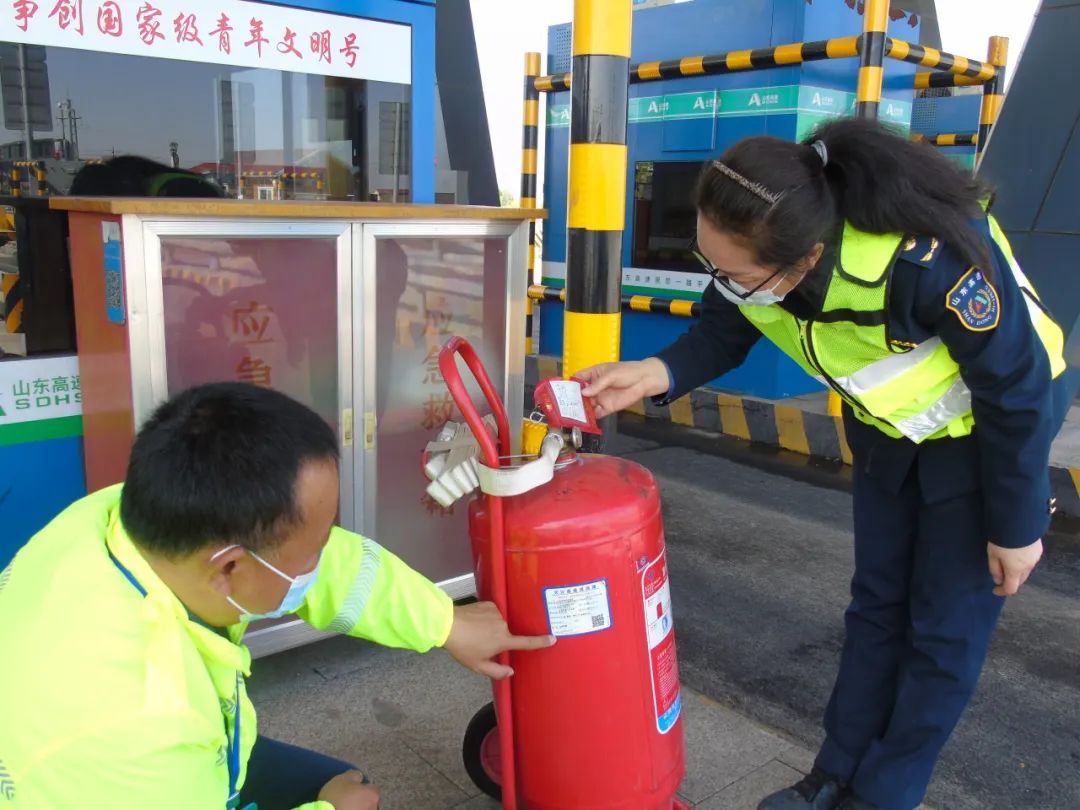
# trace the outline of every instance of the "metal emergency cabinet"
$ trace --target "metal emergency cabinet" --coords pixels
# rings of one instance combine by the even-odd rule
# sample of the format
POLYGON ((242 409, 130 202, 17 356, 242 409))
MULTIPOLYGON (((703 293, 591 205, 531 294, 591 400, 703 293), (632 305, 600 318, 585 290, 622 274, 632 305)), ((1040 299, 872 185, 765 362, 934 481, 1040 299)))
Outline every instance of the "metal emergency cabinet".
MULTIPOLYGON (((465 508, 443 509, 424 492, 427 482, 417 460, 433 432, 456 413, 438 367, 438 351, 451 335, 467 336, 483 359, 510 410, 511 424, 520 424, 523 404, 527 221, 538 211, 456 206, 139 199, 55 198, 52 206, 68 211, 83 408, 86 477, 89 491, 123 480, 134 432, 160 402, 186 387, 210 381, 237 380, 276 388, 313 408, 336 429, 341 449, 340 525, 375 539, 458 598, 474 593, 465 508)), ((319 635, 294 617, 254 625, 246 637, 255 655, 297 646, 319 635)))

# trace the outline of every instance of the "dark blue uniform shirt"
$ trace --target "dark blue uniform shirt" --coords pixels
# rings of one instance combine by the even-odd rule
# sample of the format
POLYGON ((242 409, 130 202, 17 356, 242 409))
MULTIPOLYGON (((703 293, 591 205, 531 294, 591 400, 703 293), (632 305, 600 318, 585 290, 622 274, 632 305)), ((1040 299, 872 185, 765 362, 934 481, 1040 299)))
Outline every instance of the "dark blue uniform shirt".
MULTIPOLYGON (((919 446, 906 439, 894 439, 854 418, 845 406, 846 434, 856 462, 889 489, 897 492, 915 464, 924 501, 933 503, 982 489, 988 541, 1007 547, 1022 547, 1040 539, 1048 528, 1052 509, 1048 465, 1050 446, 1068 411, 1070 396, 1064 376, 1052 381, 1048 356, 1030 321, 1023 293, 999 248, 991 241, 987 221, 975 223, 992 249, 992 267, 985 274, 997 303, 980 321, 947 305, 963 279, 967 283, 976 272, 956 251, 927 237, 905 245, 893 269, 888 296, 888 337, 896 346, 916 345, 937 335, 948 348, 971 392, 976 427, 971 437, 928 441, 919 446)), ((701 318, 684 336, 657 355, 669 368, 672 389, 658 401, 668 402, 740 365, 762 333, 710 284, 703 297, 701 318)), ((811 274, 778 305, 799 318, 810 319, 821 310, 829 274, 819 271, 811 274)))

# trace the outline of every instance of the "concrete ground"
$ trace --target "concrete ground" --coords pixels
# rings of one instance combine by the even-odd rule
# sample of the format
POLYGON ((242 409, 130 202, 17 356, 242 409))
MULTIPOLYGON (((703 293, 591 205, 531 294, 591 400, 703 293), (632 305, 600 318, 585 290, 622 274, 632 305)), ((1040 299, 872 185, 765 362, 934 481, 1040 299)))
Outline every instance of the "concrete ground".
MULTIPOLYGON (((479 794, 461 763, 461 737, 474 712, 492 698, 487 681, 462 669, 445 653, 437 651, 424 656, 384 649, 345 638, 335 638, 257 661, 250 691, 260 715, 260 732, 356 763, 381 787, 381 810, 440 810, 444 808, 495 810, 502 805, 479 794)), ((805 748, 699 693, 689 690, 683 694, 688 773, 681 789, 684 799, 704 810, 752 810, 763 795, 798 780, 813 758, 805 748)))
MULTIPOLYGON (((851 560, 850 499, 843 476, 815 473, 802 458, 784 475, 782 458, 739 451, 728 440, 652 423, 625 428, 639 437, 622 437, 613 448, 653 470, 663 493, 680 665, 684 683, 688 774, 681 790, 688 801, 706 810, 753 808, 762 796, 799 778, 820 741, 820 721, 838 661, 851 560), (722 455, 728 451, 740 454, 738 463, 722 455)), ((256 661, 252 690, 264 733, 356 762, 382 786, 385 809, 494 808, 498 805, 477 795, 460 762, 460 738, 472 714, 491 697, 487 682, 461 669, 441 651, 423 657, 338 638, 256 661)), ((1023 592, 1008 604, 976 698, 943 753, 927 802, 943 810, 1018 808, 1076 810, 1080 803, 1080 540, 1057 535, 1047 539, 1047 556, 1023 592)))

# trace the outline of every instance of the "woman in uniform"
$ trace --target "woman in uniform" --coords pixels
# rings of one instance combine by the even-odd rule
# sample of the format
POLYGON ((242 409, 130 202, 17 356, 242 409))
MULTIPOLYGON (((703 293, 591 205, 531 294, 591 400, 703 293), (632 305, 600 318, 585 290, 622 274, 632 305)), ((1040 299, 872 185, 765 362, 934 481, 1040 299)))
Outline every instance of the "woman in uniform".
POLYGON ((646 360, 603 365, 581 372, 603 416, 650 396, 667 403, 740 365, 762 334, 841 396, 853 462, 855 565, 840 670, 824 717, 825 739, 812 772, 795 786, 764 799, 760 810, 912 810, 922 801, 937 758, 972 695, 1005 597, 1016 593, 1039 561, 1053 508, 1048 471, 1049 448, 1069 406, 1062 334, 1016 262, 1005 236, 986 211, 987 191, 974 177, 931 148, 892 134, 873 121, 845 120, 827 124, 803 144, 763 136, 743 140, 703 167, 696 190, 697 230, 694 251, 713 280, 703 296, 701 319, 673 345, 646 360))

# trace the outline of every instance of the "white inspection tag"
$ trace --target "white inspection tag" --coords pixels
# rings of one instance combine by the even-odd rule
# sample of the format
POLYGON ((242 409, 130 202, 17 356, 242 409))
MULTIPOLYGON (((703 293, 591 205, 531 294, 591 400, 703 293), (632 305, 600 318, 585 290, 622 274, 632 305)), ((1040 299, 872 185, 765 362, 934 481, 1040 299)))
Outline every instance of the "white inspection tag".
POLYGON ((584 423, 588 421, 582 396, 580 383, 574 380, 556 380, 551 382, 551 388, 556 400, 556 405, 560 414, 569 419, 584 423))
POLYGON ((606 579, 592 582, 544 589, 545 604, 551 634, 557 637, 575 636, 596 633, 609 629, 612 625, 611 611, 606 579))

